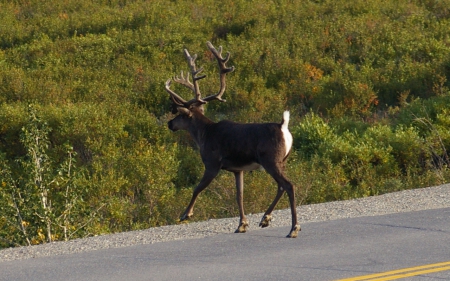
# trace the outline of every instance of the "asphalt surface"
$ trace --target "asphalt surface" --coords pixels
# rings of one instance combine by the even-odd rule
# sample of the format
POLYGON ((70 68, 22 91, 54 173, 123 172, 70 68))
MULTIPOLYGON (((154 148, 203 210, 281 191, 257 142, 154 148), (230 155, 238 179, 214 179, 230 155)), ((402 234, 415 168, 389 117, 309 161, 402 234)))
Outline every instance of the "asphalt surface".
MULTIPOLYGON (((12 261, 0 263, 0 280, 48 280, 205 280, 333 280, 353 277, 436 263, 450 262, 450 208, 365 217, 318 222, 304 223, 297 239, 283 238, 289 229, 284 227, 255 230, 245 234, 223 234, 197 239, 163 242, 154 244, 102 250, 73 254, 12 261)), ((450 280, 450 269, 405 278, 400 280, 450 280)), ((375 279, 379 280, 395 280, 393 279, 375 279)))

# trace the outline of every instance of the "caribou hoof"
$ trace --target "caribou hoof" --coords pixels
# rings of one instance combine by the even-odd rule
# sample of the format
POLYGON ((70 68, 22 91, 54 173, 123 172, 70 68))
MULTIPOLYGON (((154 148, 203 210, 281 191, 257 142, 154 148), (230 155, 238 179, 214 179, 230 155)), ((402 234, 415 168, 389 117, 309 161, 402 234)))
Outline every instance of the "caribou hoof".
POLYGON ((243 221, 245 222, 241 222, 238 228, 236 229, 235 233, 245 233, 247 231, 248 223, 249 222, 243 221))
POLYGON ((300 225, 296 225, 296 226, 292 228, 290 232, 286 237, 289 238, 296 238, 298 236, 298 232, 302 230, 301 229, 300 225))
POLYGON ((181 222, 189 220, 192 216, 194 214, 189 214, 189 215, 187 214, 183 214, 180 218, 179 222, 181 222))
POLYGON ((270 215, 264 215, 259 225, 260 227, 264 228, 268 226, 269 226, 270 221, 272 220, 272 216, 270 215))

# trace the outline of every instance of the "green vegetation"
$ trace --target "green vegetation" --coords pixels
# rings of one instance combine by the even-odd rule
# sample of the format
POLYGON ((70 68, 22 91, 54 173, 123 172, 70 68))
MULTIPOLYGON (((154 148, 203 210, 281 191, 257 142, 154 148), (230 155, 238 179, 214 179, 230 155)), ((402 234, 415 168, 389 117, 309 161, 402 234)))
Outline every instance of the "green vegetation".
MULTIPOLYGON (((165 124, 172 117, 164 81, 188 68, 181 49, 199 54, 197 65, 204 67, 208 78, 200 82, 204 94, 215 92, 218 84, 216 65, 210 58, 205 44, 207 40, 233 54, 229 62, 237 68, 227 79, 226 103, 212 103, 207 106, 207 116, 214 120, 227 119, 244 122, 280 121, 283 109, 290 109, 294 148, 287 166, 288 174, 297 187, 298 202, 305 204, 367 196, 443 183, 449 181, 450 117, 450 0, 318 0, 228 1, 196 0, 150 1, 117 0, 13 1, 0 0, 0 183, 0 247, 35 244, 176 223, 204 169, 197 149, 185 133, 170 133, 165 124)), ((199 220, 237 215, 233 175, 223 172, 200 197, 195 215, 199 220)), ((275 194, 275 187, 268 175, 258 171, 246 176, 245 206, 248 213, 264 211, 275 194)), ((278 207, 288 207, 285 198, 278 207)), ((188 95, 180 88, 174 87, 176 91, 188 95)))

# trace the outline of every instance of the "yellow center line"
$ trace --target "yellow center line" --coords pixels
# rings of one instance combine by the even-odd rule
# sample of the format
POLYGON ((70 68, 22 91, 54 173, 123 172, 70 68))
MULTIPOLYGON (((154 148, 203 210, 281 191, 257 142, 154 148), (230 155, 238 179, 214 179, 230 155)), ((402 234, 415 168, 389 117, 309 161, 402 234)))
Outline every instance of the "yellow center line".
POLYGON ((364 280, 369 281, 383 281, 392 280, 414 276, 442 271, 450 270, 450 260, 449 262, 445 262, 414 267, 401 269, 397 270, 389 271, 381 273, 367 275, 344 279, 336 280, 339 281, 359 281, 364 280))

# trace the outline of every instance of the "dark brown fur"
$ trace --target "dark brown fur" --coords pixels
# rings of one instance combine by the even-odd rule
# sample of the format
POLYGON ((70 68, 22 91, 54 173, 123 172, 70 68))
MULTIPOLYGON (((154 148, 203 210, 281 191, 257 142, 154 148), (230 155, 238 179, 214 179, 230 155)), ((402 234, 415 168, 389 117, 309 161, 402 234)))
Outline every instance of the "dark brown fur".
POLYGON ((284 192, 288 194, 291 207, 292 219, 292 227, 288 237, 296 237, 300 227, 297 222, 295 203, 294 189, 292 185, 283 174, 285 162, 287 157, 285 145, 280 123, 241 124, 230 121, 222 121, 215 123, 203 115, 199 108, 194 107, 190 109, 190 114, 180 114, 168 123, 169 128, 174 131, 181 130, 187 130, 200 148, 200 152, 205 168, 204 174, 199 184, 195 189, 190 203, 186 210, 181 217, 181 221, 188 219, 193 215, 193 208, 198 194, 205 189, 216 176, 221 169, 233 172, 236 178, 237 198, 240 214, 240 223, 236 232, 246 232, 248 224, 244 211, 242 200, 243 188, 243 172, 253 170, 262 167, 272 176, 279 186, 276 197, 264 215, 259 226, 264 227, 269 225, 272 211, 284 192))

